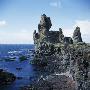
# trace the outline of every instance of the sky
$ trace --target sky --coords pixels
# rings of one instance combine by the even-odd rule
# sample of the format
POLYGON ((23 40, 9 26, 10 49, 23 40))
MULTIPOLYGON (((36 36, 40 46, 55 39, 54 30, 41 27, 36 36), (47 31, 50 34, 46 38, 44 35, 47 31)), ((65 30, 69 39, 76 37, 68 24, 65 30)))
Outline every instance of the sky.
POLYGON ((76 26, 79 26, 82 34, 83 41, 90 43, 90 0, 0 0, 0 44, 33 44, 33 31, 38 29, 38 25, 40 21, 40 18, 42 14, 45 14, 51 18, 52 24, 51 30, 55 30, 58 31, 60 27, 61 29, 62 27, 63 32, 65 36, 70 36, 72 37, 74 31, 76 26))

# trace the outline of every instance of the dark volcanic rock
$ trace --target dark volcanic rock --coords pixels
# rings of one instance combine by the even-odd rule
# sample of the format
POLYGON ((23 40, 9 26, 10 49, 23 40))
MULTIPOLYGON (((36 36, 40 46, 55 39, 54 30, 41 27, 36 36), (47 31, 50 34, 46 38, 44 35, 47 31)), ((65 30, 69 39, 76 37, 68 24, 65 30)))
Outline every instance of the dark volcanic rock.
POLYGON ((1 70, 0 73, 0 87, 2 85, 6 85, 10 84, 15 81, 16 78, 14 74, 1 70))
POLYGON ((63 42, 66 44, 73 44, 73 41, 71 37, 64 37, 63 42))
POLYGON ((38 28, 39 32, 43 30, 41 29, 46 29, 46 31, 49 31, 50 27, 51 29, 52 24, 49 16, 48 18, 44 13, 41 17, 40 23, 38 24, 38 28))
MULTIPOLYGON (((44 71, 50 73, 47 76, 54 73, 58 73, 59 75, 60 76, 54 75, 56 76, 51 76, 47 77, 50 79, 45 79, 44 81, 43 77, 42 80, 40 79, 37 84, 31 86, 35 89, 30 89, 32 90, 71 90, 69 89, 74 90, 76 88, 76 89, 77 90, 89 90, 88 87, 90 87, 89 81, 90 82, 89 76, 90 68, 90 45, 87 44, 82 41, 82 39, 80 29, 81 28, 77 27, 76 28, 73 34, 73 41, 71 37, 64 37, 61 27, 59 30, 60 31, 49 31, 49 30, 51 27, 52 26, 50 18, 45 15, 45 14, 41 16, 41 20, 38 26, 39 31, 38 32, 39 38, 35 37, 34 37, 35 47, 35 53, 33 63, 34 64, 38 66, 42 69, 42 66, 44 71), (70 73, 68 74, 72 77, 72 81, 71 79, 68 79, 64 76, 62 77, 60 74, 68 72, 70 73), (71 86, 75 87, 75 88, 72 89, 70 86, 70 84, 71 82, 71 86), (44 85, 47 85, 45 86, 43 85, 44 83, 45 80, 45 83, 49 83, 44 85), (68 86, 66 82, 69 82, 69 88, 68 86), (64 84, 63 81, 63 80, 66 80, 64 84), (72 85, 73 81, 75 83, 72 85), (41 87, 40 88, 40 89, 37 88, 41 87), (60 78, 61 76, 62 78, 60 78), (50 78, 51 77, 53 78, 50 78)), ((35 36, 36 32, 35 30, 34 32, 34 36, 35 36)), ((30 88, 26 90, 31 90, 29 89, 32 88, 30 85, 30 88)))
POLYGON ((77 27, 76 28, 74 31, 73 36, 73 40, 75 43, 82 42, 82 39, 80 29, 81 28, 77 27))
POLYGON ((28 86, 26 86, 20 89, 23 90, 75 90, 75 82, 70 79, 71 78, 64 76, 66 75, 49 75, 51 76, 46 76, 48 77, 44 78, 43 77, 38 80, 38 82, 28 86))
POLYGON ((21 61, 27 60, 27 57, 23 55, 24 56, 20 56, 19 59, 21 61))
POLYGON ((62 44, 63 42, 64 36, 61 28, 59 28, 59 40, 62 44))

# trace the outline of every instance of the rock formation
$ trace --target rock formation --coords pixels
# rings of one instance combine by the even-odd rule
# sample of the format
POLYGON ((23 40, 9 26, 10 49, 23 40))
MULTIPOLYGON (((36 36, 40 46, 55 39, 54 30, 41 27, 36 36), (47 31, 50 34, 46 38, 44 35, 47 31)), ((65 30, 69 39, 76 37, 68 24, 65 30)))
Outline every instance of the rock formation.
POLYGON ((71 37, 64 37, 63 42, 67 44, 73 44, 73 41, 71 37))
MULTIPOLYGON (((33 34, 35 46, 36 47, 35 52, 34 60, 32 62, 40 67, 45 67, 42 69, 49 73, 50 77, 48 75, 44 78, 45 80, 41 82, 43 83, 48 81, 49 82, 53 84, 50 84, 50 88, 53 88, 49 90, 69 90, 71 89, 67 87, 71 85, 72 86, 71 84, 72 82, 75 87, 75 88, 70 90, 72 90, 90 90, 90 82, 89 76, 90 68, 90 60, 89 62, 90 54, 90 46, 89 46, 85 43, 81 43, 83 42, 81 36, 80 28, 78 27, 77 26, 73 34, 73 41, 71 37, 64 37, 63 33, 61 28, 59 28, 59 31, 52 31, 48 30, 50 29, 52 25, 51 22, 50 17, 47 17, 45 14, 41 16, 41 18, 40 22, 38 26, 38 32, 34 31, 34 34, 33 34), (63 81, 59 82, 58 79, 59 78, 63 76, 63 77, 66 76, 69 80, 70 78, 69 84, 66 86, 66 89, 63 88, 63 86, 56 89, 53 87, 56 85, 57 88, 60 82, 61 84, 62 82, 63 81), (56 75, 55 76, 55 78, 54 78, 52 74, 56 75), (53 83, 54 81, 54 85, 53 83)), ((39 87, 41 88, 41 86, 40 86, 35 85, 39 88, 39 87)), ((42 83, 38 81, 38 83, 39 83, 41 84, 42 83)), ((49 88, 49 87, 44 86, 46 87, 44 88, 49 88)), ((48 90, 48 89, 42 89, 44 90, 48 90)), ((68 82, 67 80, 66 82, 68 82)))
POLYGON ((80 27, 76 27, 76 29, 74 31, 73 36, 73 40, 75 43, 82 42, 81 32, 80 31, 80 27))
POLYGON ((47 17, 44 13, 41 17, 40 23, 38 25, 38 31, 43 33, 44 35, 46 31, 47 32, 48 32, 52 25, 50 18, 51 17, 47 17))
POLYGON ((7 72, 2 69, 0 69, 0 86, 7 85, 11 84, 12 83, 16 80, 16 76, 14 74, 7 72))
POLYGON ((62 44, 63 43, 64 37, 63 33, 61 28, 59 28, 59 40, 62 44))
POLYGON ((73 41, 71 37, 64 37, 63 33, 61 28, 59 28, 59 31, 50 31, 50 29, 52 25, 50 18, 51 17, 47 17, 44 13, 41 17, 40 23, 38 25, 38 32, 36 32, 36 29, 33 34, 34 43, 38 44, 37 43, 39 44, 35 46, 41 45, 40 44, 40 43, 45 42, 54 43, 52 44, 61 43, 73 44, 73 41))

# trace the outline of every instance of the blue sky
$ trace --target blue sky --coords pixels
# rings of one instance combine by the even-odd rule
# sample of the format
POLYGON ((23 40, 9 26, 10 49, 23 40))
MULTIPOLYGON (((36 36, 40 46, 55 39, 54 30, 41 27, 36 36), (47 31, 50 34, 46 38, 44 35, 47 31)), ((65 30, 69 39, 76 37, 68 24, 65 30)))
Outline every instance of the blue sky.
POLYGON ((15 44, 23 44, 33 43, 32 35, 34 30, 36 29, 37 31, 37 27, 40 20, 41 14, 43 14, 45 13, 46 15, 51 17, 52 25, 53 25, 51 29, 52 30, 58 30, 58 28, 62 28, 65 35, 66 36, 71 36, 72 38, 72 34, 75 28, 75 26, 80 26, 81 28, 82 37, 85 42, 89 42, 90 43, 90 8, 90 0, 0 0, 0 43, 8 44, 12 43, 11 44, 17 43, 15 44))

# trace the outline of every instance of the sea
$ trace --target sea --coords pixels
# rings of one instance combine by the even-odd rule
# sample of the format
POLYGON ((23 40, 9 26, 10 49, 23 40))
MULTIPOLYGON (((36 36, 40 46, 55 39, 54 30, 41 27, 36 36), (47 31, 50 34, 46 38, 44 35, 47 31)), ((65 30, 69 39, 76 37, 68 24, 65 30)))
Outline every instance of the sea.
POLYGON ((21 86, 22 87, 26 85, 29 85, 38 75, 36 69, 35 71, 35 66, 31 64, 30 63, 31 60, 33 60, 34 52, 34 45, 28 44, 0 44, 0 69, 2 69, 6 71, 14 74, 17 78, 12 84, 1 87, 0 86, 0 90, 19 90, 21 86), (20 61, 20 60, 19 56, 20 57, 23 56, 27 57, 27 60, 20 61))

